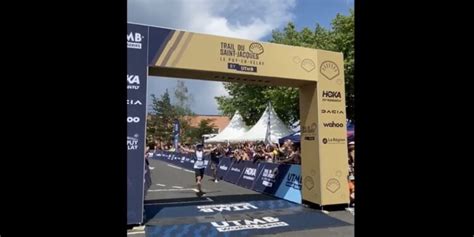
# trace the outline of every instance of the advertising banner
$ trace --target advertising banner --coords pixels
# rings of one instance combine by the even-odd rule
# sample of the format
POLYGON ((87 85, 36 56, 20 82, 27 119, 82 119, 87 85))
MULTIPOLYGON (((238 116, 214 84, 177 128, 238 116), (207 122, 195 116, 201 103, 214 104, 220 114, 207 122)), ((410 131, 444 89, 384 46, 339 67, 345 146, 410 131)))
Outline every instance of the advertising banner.
POLYGON ((229 183, 237 184, 238 181, 241 175, 242 174, 246 164, 244 161, 238 161, 234 160, 229 168, 229 170, 224 177, 224 181, 231 182, 229 183))
POLYGON ((263 163, 260 173, 254 185, 253 190, 260 192, 269 194, 274 195, 278 189, 282 181, 286 176, 287 173, 290 168, 290 165, 275 164, 269 163, 263 163))
POLYGON ((245 167, 243 171, 243 173, 237 184, 243 187, 248 189, 252 189, 255 182, 259 173, 260 173, 261 169, 264 165, 263 163, 255 163, 251 161, 245 161, 245 167))
POLYGON ((301 168, 300 165, 290 165, 289 169, 281 183, 279 185, 278 189, 274 195, 277 197, 297 203, 301 204, 302 202, 301 190, 302 186, 301 168))
POLYGON ((136 25, 128 25, 127 36, 127 59, 128 57, 126 81, 127 79, 127 139, 126 143, 127 147, 127 224, 137 224, 143 222, 143 211, 145 167, 145 159, 144 161, 145 150, 146 105, 147 67, 147 55, 148 27, 136 25))

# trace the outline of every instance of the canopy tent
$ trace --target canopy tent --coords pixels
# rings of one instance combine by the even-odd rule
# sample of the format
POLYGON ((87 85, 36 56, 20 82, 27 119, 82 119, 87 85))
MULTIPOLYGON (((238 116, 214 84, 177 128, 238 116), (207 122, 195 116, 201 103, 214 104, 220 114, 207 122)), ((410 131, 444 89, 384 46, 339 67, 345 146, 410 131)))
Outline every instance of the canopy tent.
POLYGON ((259 120, 250 130, 240 137, 239 137, 230 141, 236 142, 253 141, 266 141, 274 143, 277 143, 279 138, 286 136, 290 134, 295 133, 281 121, 276 113, 270 103, 269 104, 259 120))
POLYGON ((299 132, 297 132, 288 136, 283 137, 279 139, 279 143, 281 144, 285 142, 285 141, 289 139, 294 143, 299 143, 300 141, 301 133, 299 132))
POLYGON ((238 111, 237 110, 228 125, 224 128, 222 132, 217 135, 216 136, 209 139, 205 140, 205 143, 215 143, 226 142, 233 139, 237 138, 241 136, 246 132, 248 131, 248 127, 245 124, 242 117, 238 111))

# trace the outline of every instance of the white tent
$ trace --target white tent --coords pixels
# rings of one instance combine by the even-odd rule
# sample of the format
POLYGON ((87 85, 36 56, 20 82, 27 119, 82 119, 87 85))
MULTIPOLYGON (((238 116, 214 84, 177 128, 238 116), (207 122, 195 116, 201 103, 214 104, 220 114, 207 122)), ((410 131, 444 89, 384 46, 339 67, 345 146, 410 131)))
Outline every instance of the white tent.
POLYGON ((209 139, 205 140, 205 143, 213 143, 226 142, 230 140, 232 140, 241 136, 246 132, 248 131, 248 128, 242 118, 242 117, 238 111, 236 111, 233 117, 229 123, 223 130, 223 131, 214 137, 213 137, 209 139))
POLYGON ((251 141, 265 141, 267 137, 267 132, 269 135, 269 137, 272 143, 278 143, 278 139, 294 133, 292 130, 281 121, 275 112, 270 103, 261 117, 255 125, 247 132, 242 136, 230 141, 236 142, 251 141), (268 126, 271 128, 268 131, 268 126))

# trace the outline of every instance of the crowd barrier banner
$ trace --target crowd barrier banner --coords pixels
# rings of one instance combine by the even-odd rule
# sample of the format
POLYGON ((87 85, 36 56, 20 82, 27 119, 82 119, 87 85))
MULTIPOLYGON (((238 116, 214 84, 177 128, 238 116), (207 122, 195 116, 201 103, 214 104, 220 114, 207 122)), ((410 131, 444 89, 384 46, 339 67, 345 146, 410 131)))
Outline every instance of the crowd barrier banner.
POLYGON ((277 197, 297 203, 302 204, 301 188, 302 182, 301 173, 301 169, 300 165, 288 165, 290 166, 283 180, 279 184, 278 189, 274 195, 277 197))
POLYGON ((248 189, 252 189, 254 184, 261 169, 264 165, 263 163, 248 161, 244 161, 244 167, 243 172, 240 179, 238 181, 237 185, 248 189))
MULTIPOLYGON (((153 158, 156 159, 163 160, 172 164, 176 166, 190 170, 193 170, 195 159, 194 154, 188 153, 179 153, 163 151, 158 151, 154 153, 153 158)), ((210 175, 212 175, 207 169, 210 169, 210 166, 209 155, 208 155, 204 157, 204 163, 206 167, 206 172, 205 174, 210 175)))
POLYGON ((224 177, 224 181, 235 184, 237 184, 242 173, 246 163, 243 161, 238 161, 234 160, 231 165, 228 171, 224 177))
POLYGON ((260 192, 267 193, 265 194, 275 195, 281 183, 286 176, 287 173, 290 168, 290 165, 279 164, 265 163, 255 184, 254 185, 254 190, 260 192))
MULTIPOLYGON (((302 183, 301 172, 301 165, 279 164, 248 161, 242 161, 238 162, 229 158, 225 157, 219 159, 219 163, 217 166, 217 177, 221 180, 238 185, 245 188, 275 196, 286 200, 301 204, 302 197, 301 192, 302 183)), ((172 164, 189 170, 193 170, 194 160, 194 154, 168 152, 164 151, 158 151, 154 153, 153 158, 165 161, 172 164)), ((205 158, 205 164, 206 166, 205 175, 212 176, 210 156, 208 154, 205 158)))
POLYGON ((232 160, 229 158, 220 158, 219 163, 217 167, 217 175, 218 179, 223 180, 223 179, 226 174, 230 169, 231 163, 232 165, 232 160))

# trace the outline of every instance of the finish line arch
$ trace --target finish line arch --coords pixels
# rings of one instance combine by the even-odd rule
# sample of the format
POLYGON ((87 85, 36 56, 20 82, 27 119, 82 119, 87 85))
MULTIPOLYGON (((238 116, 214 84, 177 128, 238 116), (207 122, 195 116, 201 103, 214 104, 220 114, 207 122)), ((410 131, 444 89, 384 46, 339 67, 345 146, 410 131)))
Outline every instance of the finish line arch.
POLYGON ((143 222, 144 180, 146 124, 147 76, 158 76, 265 85, 290 86, 299 88, 301 135, 301 153, 302 199, 320 205, 348 204, 349 200, 347 160, 347 152, 343 55, 335 52, 209 35, 156 27, 132 23, 128 23, 127 38, 127 114, 128 118, 127 134, 127 224, 138 224, 143 222))

